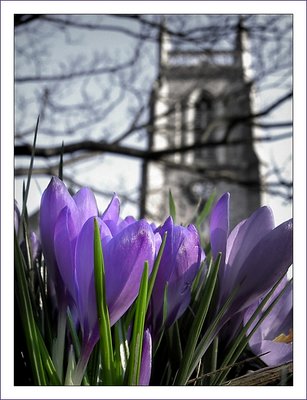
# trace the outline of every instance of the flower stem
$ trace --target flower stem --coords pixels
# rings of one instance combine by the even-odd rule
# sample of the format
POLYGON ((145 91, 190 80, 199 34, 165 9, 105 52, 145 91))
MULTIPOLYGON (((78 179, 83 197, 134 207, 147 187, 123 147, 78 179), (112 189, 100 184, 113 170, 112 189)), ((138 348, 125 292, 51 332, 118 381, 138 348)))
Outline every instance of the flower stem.
POLYGON ((57 337, 54 343, 53 350, 53 359, 54 363, 57 373, 60 378, 61 382, 63 378, 63 368, 64 350, 65 344, 66 322, 66 307, 62 306, 59 310, 59 315, 58 322, 57 337))
POLYGON ((93 346, 86 346, 88 347, 83 347, 81 351, 81 355, 76 367, 72 374, 72 378, 71 379, 72 385, 77 385, 77 386, 81 385, 86 369, 91 353, 93 349, 93 346))

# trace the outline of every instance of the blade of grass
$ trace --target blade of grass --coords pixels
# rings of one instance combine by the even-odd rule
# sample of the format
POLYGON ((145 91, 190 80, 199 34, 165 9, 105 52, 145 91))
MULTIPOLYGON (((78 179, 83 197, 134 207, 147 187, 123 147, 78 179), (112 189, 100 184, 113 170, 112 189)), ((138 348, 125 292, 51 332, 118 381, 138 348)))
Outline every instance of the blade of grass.
MULTIPOLYGON (((229 364, 234 364, 239 356, 242 352, 246 346, 249 340, 252 335, 256 330, 269 313, 274 306, 279 300, 286 289, 290 281, 289 282, 263 314, 250 333, 246 336, 248 330, 259 314, 262 310, 265 305, 269 300, 274 292, 276 288, 284 277, 284 274, 276 283, 264 298, 259 305, 247 323, 242 329, 236 340, 225 357, 221 365, 221 369, 229 364)), ((229 372, 230 368, 222 371, 214 380, 213 383, 217 385, 221 384, 226 378, 229 372)))
POLYGON ((140 371, 142 352, 142 346, 144 331, 144 326, 147 307, 148 283, 148 262, 146 261, 144 265, 144 269, 141 280, 139 292, 136 303, 136 312, 133 327, 132 337, 131 342, 129 348, 130 354, 127 371, 127 385, 138 385, 139 381, 140 371))
POLYGON ((74 350, 73 346, 71 345, 69 349, 68 360, 67 365, 67 369, 65 379, 65 386, 69 385, 73 385, 73 376, 72 371, 75 369, 76 365, 74 350))
MULTIPOLYGON (((212 351, 211 368, 211 372, 212 372, 216 371, 217 367, 217 363, 218 349, 218 336, 216 336, 213 341, 212 351)), ((210 380, 210 381, 211 386, 214 378, 214 375, 211 375, 210 380)))
POLYGON ((37 329, 37 335, 40 348, 40 351, 45 370, 47 373, 50 379, 51 384, 54 385, 61 385, 61 382, 59 377, 56 371, 56 369, 52 360, 49 354, 42 336, 38 328, 37 329))
POLYGON ((35 129, 33 142, 31 156, 30 165, 28 170, 28 174, 26 187, 24 197, 22 212, 21 220, 25 219, 24 218, 25 212, 25 208, 26 206, 29 193, 30 184, 32 173, 34 160, 36 144, 38 129, 39 123, 39 119, 40 117, 38 116, 35 129))
POLYGON ((167 281, 164 288, 163 303, 162 322, 161 326, 161 330, 159 333, 158 339, 156 341, 155 339, 154 345, 153 358, 155 357, 159 348, 161 343, 164 336, 165 328, 165 323, 167 318, 168 306, 167 296, 168 290, 168 283, 167 281))
POLYGON ((110 323, 109 313, 106 300, 106 293, 105 274, 103 254, 98 223, 96 219, 94 219, 94 269, 96 297, 98 317, 100 337, 102 370, 102 376, 103 384, 108 385, 113 385, 113 373, 114 365, 113 348, 110 323))
POLYGON ((171 190, 169 190, 169 209, 170 215, 173 219, 174 224, 176 220, 176 207, 174 199, 172 195, 171 190))
MULTIPOLYGON (((76 356, 78 360, 80 357, 81 349, 79 339, 76 331, 71 312, 69 308, 67 308, 67 323, 68 329, 71 335, 72 342, 75 356, 76 356)), ((82 381, 85 385, 89 385, 88 377, 86 372, 84 376, 82 381)), ((72 378, 72 374, 69 374, 70 378, 72 378)), ((65 376, 68 376, 67 372, 65 376)))
POLYGON ((186 346, 183 353, 183 356, 175 382, 175 385, 185 385, 189 377, 188 373, 192 360, 199 337, 212 299, 217 280, 218 273, 221 257, 221 253, 219 253, 217 259, 213 265, 212 269, 209 273, 204 289, 204 295, 201 300, 193 322, 191 327, 186 346))
POLYGON ((165 232, 163 238, 158 254, 155 261, 153 269, 150 276, 148 285, 147 304, 147 310, 149 304, 153 289, 156 278, 160 263, 164 250, 167 237, 167 232, 165 232))
POLYGON ((17 286, 15 288, 17 297, 19 300, 20 313, 22 320, 29 356, 36 385, 47 385, 45 373, 42 362, 37 334, 37 329, 33 313, 25 271, 25 263, 17 239, 15 232, 14 239, 14 258, 15 274, 17 282, 17 286))
POLYGON ((127 367, 129 356, 129 348, 127 338, 127 333, 124 328, 122 318, 114 326, 115 350, 115 360, 116 366, 117 384, 122 386, 124 377, 127 367))
POLYGON ((213 192, 212 193, 206 202, 202 210, 198 215, 195 224, 199 231, 200 229, 200 227, 204 220, 206 219, 210 212, 217 193, 213 192))
POLYGON ((48 308, 46 295, 44 282, 42 277, 40 271, 39 272, 40 266, 36 264, 35 270, 36 268, 36 274, 38 282, 40 293, 42 306, 41 309, 42 322, 42 326, 41 330, 44 337, 48 344, 51 345, 52 341, 52 334, 50 320, 48 312, 48 308))
POLYGON ((187 375, 189 379, 199 362, 206 352, 219 331, 219 325, 221 321, 233 300, 238 290, 238 287, 236 287, 231 294, 213 321, 209 326, 206 331, 204 335, 197 346, 193 356, 193 358, 187 375))

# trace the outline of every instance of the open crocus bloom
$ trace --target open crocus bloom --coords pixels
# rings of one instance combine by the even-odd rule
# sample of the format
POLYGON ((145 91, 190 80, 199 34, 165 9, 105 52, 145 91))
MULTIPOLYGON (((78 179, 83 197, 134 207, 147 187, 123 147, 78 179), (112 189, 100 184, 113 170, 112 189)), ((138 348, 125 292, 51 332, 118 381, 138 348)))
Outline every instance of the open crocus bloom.
MULTIPOLYGON (((155 251, 155 244, 154 235, 148 223, 144 220, 137 221, 129 225, 114 236, 111 235, 110 231, 104 222, 98 218, 97 220, 99 225, 102 242, 105 268, 106 286, 106 294, 111 326, 124 314, 131 305, 137 296, 139 289, 145 261, 149 262, 149 272, 151 272, 153 264, 155 251)), ((77 239, 75 250, 75 258, 74 262, 75 274, 76 293, 75 297, 78 305, 84 337, 90 338, 94 334, 94 341, 98 341, 98 330, 96 304, 94 277, 94 218, 90 218, 83 227, 77 239)), ((59 253, 61 253, 61 248, 59 247, 59 253)))
POLYGON ((222 255, 219 273, 219 295, 218 304, 220 308, 233 291, 238 288, 233 301, 225 316, 224 323, 234 315, 254 303, 276 283, 286 272, 292 263, 292 219, 285 222, 275 228, 273 215, 271 209, 267 207, 262 207, 257 210, 247 219, 238 224, 229 235, 229 193, 225 193, 217 203, 212 212, 210 224, 210 231, 212 255, 215 259, 220 251, 222 255))
MULTIPOLYGON (((64 301, 65 293, 65 288, 63 285, 63 278, 65 279, 67 274, 73 275, 71 270, 72 260, 61 260, 71 266, 59 269, 58 263, 56 259, 56 250, 54 236, 57 222, 63 209, 73 217, 70 221, 70 226, 67 226, 67 230, 69 230, 71 239, 75 240, 85 222, 92 216, 98 216, 98 211, 96 201, 93 193, 87 188, 83 188, 72 197, 63 182, 56 177, 53 177, 42 196, 40 211, 40 229, 42 248, 48 270, 48 282, 51 293, 56 303, 64 301)), ((61 220, 64 224, 69 222, 64 220, 64 215, 62 212, 61 220)), ((65 251, 62 257, 70 257, 70 254, 65 251)), ((59 231, 59 223, 57 228, 59 231)))
MULTIPOLYGON (((269 366, 276 366, 292 360, 293 351, 292 348, 292 329, 293 325, 292 302, 292 282, 290 282, 281 297, 251 337, 249 341, 249 346, 256 356, 265 353, 269 353, 259 357, 269 366)), ((263 311, 255 320, 247 333, 251 331, 259 320, 267 308, 276 298, 287 283, 287 279, 285 277, 275 291, 263 311)), ((246 324, 260 303, 261 299, 247 309, 244 315, 244 322, 246 324)))
POLYGON ((80 323, 83 335, 83 344, 88 355, 99 337, 94 279, 94 219, 96 218, 99 226, 104 258, 106 281, 106 294, 111 326, 126 312, 137 296, 145 261, 149 262, 149 273, 152 269, 155 253, 155 237, 150 225, 144 220, 136 221, 132 218, 122 221, 119 217, 119 201, 116 194, 107 209, 100 218, 97 210, 96 201, 92 192, 86 188, 81 189, 75 196, 71 196, 62 181, 57 178, 53 178, 43 195, 41 207, 41 219, 40 223, 43 248, 47 266, 54 283, 54 288, 59 302, 65 298, 65 294, 58 293, 62 291, 69 294, 77 313, 77 318, 80 323))
POLYGON ((170 216, 161 227, 157 228, 155 232, 163 238, 164 233, 167 232, 167 238, 156 279, 153 291, 151 305, 151 318, 153 331, 156 335, 162 326, 164 294, 166 284, 167 286, 167 314, 165 322, 168 327, 183 314, 190 302, 191 293, 190 292, 191 285, 198 271, 201 262, 202 252, 198 234, 196 228, 192 225, 185 227, 174 224, 170 216))

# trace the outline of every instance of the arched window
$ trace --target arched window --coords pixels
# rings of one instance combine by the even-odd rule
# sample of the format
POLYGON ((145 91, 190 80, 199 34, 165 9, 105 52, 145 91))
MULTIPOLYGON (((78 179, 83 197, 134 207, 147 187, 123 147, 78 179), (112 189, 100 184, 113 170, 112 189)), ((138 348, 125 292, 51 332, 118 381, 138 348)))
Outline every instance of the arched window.
POLYGON ((212 97, 207 92, 203 91, 198 99, 195 104, 195 129, 194 127, 195 142, 201 142, 204 134, 208 126, 213 118, 213 106, 212 97))

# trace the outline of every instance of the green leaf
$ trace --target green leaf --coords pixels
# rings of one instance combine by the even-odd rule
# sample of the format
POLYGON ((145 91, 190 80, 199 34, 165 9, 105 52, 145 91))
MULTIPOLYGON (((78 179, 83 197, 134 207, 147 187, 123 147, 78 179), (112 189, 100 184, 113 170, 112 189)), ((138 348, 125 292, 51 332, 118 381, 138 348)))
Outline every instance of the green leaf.
POLYGON ((178 320, 177 320, 166 330, 166 334, 168 346, 169 360, 171 365, 171 369, 176 371, 178 366, 181 362, 182 356, 182 348, 178 320))
POLYGON ((157 340, 155 341, 153 345, 154 345, 153 358, 156 355, 164 336, 165 331, 165 327, 164 326, 167 318, 168 308, 168 302, 167 298, 168 288, 169 283, 167 281, 164 288, 163 300, 163 304, 162 321, 162 325, 161 323, 162 328, 160 332, 159 331, 159 336, 157 340))
POLYGON ((65 347, 66 325, 66 308, 60 305, 58 312, 57 331, 57 335, 53 342, 52 351, 52 358, 54 362, 57 372, 61 380, 63 375, 63 369, 64 353, 65 347))
POLYGON ((219 253, 217 258, 210 271, 204 288, 204 294, 200 301, 199 307, 197 311, 193 322, 190 331, 187 341, 186 347, 185 347, 181 364, 179 368, 177 376, 175 380, 175 385, 185 385, 189 377, 189 372, 191 368, 191 364, 197 343, 211 302, 216 284, 221 257, 221 253, 219 253))
POLYGON ((41 356, 39 340, 37 334, 37 328, 33 313, 33 312, 25 271, 26 268, 24 259, 19 246, 15 231, 14 240, 14 261, 16 282, 15 291, 17 298, 21 317, 31 365, 35 383, 38 385, 46 385, 47 382, 41 356))
POLYGON ((195 224, 199 231, 200 229, 200 227, 203 222, 207 217, 211 211, 216 195, 215 191, 214 193, 213 191, 212 193, 206 202, 202 210, 198 215, 195 224))
MULTIPOLYGON (((211 367, 211 372, 212 372, 216 371, 217 367, 218 351, 218 344, 219 340, 217 335, 214 339, 212 349, 211 367)), ((212 384, 214 377, 214 375, 211 375, 210 378, 210 384, 212 384)))
POLYGON ((154 266, 149 279, 148 289, 147 300, 147 310, 149 304, 153 289, 156 278, 160 263, 164 250, 167 237, 167 232, 165 232, 163 238, 158 254, 155 261, 154 266))
POLYGON ((65 380, 65 386, 69 385, 73 385, 73 372, 76 366, 76 364, 74 350, 73 346, 71 345, 69 349, 69 352, 67 366, 67 370, 65 380))
POLYGON ((162 327, 165 323, 167 318, 168 308, 168 302, 167 298, 168 288, 169 283, 167 281, 164 288, 163 305, 163 310, 162 327))
MULTIPOLYGON (((206 261, 204 260, 201 264, 198 272, 193 282, 191 292, 192 297, 193 301, 197 302, 200 296, 204 289, 203 287, 205 283, 207 274, 208 273, 210 269, 210 265, 209 264, 208 271, 204 272, 206 265, 206 261)), ((210 261, 211 263, 212 261, 212 257, 210 261)))
POLYGON ((33 142, 31 156, 30 165, 28 171, 27 183, 26 188, 24 194, 23 208, 22 209, 21 221, 23 221, 25 217, 25 211, 28 197, 29 193, 30 184, 32 173, 34 160, 36 144, 37 135, 38 131, 39 121, 39 115, 37 119, 36 125, 33 142))
POLYGON ((138 385, 139 381, 141 361, 145 318, 147 309, 148 280, 148 262, 146 261, 144 265, 144 269, 141 280, 139 292, 136 303, 136 310, 134 322, 133 327, 132 337, 129 349, 130 353, 129 361, 127 371, 127 385, 138 385))
POLYGON ((176 220, 176 206, 170 189, 169 191, 169 208, 170 216, 172 217, 174 224, 176 220))
POLYGON ((122 319, 120 319, 114 326, 115 350, 114 356, 115 360, 116 372, 117 381, 116 384, 121 386, 124 382, 124 378, 128 363, 129 357, 129 349, 127 337, 127 333, 122 319))
POLYGON ((189 379, 195 369, 216 336, 219 330, 218 326, 220 323, 223 317, 229 308, 238 290, 237 286, 232 292, 227 300, 216 316, 213 321, 208 327, 204 335, 197 346, 193 356, 193 358, 187 374, 187 379, 189 379))
POLYGON ((94 269, 95 283, 96 297, 98 317, 100 337, 102 370, 102 380, 105 385, 113 385, 113 372, 114 366, 113 349, 109 313, 106 300, 106 294, 105 275, 103 253, 101 243, 100 233, 98 223, 96 219, 94 219, 94 269))
POLYGON ((49 378, 52 385, 61 385, 61 381, 57 373, 56 369, 47 349, 43 338, 38 328, 37 328, 36 332, 37 332, 38 341, 40 349, 40 352, 43 364, 46 372, 49 378))
MULTIPOLYGON (((80 347, 80 343, 78 335, 76 331, 75 324, 74 324, 72 315, 70 310, 68 307, 67 312, 67 322, 69 333, 70 331, 73 346, 74 354, 78 360, 80 357, 80 352, 81 354, 80 347)), ((84 385, 89 385, 89 383, 87 373, 84 374, 83 381, 84 385)), ((67 378, 68 374, 72 383, 73 375, 72 371, 68 371, 69 365, 67 368, 66 376, 67 378)))

